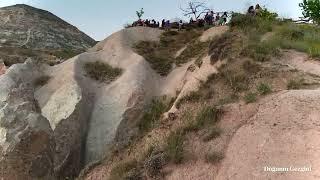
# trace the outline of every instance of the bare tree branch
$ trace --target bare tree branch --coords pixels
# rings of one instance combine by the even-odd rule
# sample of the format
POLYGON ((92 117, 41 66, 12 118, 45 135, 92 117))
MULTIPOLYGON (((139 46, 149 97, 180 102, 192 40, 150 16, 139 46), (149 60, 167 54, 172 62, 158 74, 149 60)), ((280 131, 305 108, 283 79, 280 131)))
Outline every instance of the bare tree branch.
POLYGON ((211 10, 209 8, 208 9, 205 2, 189 1, 186 8, 182 8, 180 5, 180 10, 182 11, 184 16, 189 16, 193 15, 195 19, 195 20, 199 19, 200 16, 205 13, 211 10))

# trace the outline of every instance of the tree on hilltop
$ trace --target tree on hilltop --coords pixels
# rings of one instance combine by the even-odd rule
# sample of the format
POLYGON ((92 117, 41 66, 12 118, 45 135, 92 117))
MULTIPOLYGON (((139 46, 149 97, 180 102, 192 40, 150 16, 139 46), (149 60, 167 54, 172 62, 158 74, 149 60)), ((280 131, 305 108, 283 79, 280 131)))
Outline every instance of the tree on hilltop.
POLYGON ((207 7, 205 2, 199 2, 193 1, 189 1, 186 8, 179 7, 183 11, 183 15, 186 16, 194 16, 195 20, 199 19, 200 16, 205 13, 209 11, 210 9, 207 7))
POLYGON ((139 11, 136 11, 136 15, 137 15, 139 20, 141 20, 142 17, 144 13, 144 11, 142 7, 139 11))

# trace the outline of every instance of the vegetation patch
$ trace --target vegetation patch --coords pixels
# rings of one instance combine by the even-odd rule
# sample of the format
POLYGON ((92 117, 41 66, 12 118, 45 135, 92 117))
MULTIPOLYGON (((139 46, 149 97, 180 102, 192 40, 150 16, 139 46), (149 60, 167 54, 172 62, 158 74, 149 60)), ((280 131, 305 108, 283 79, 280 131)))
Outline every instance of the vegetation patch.
POLYGON ((234 92, 240 92, 246 90, 247 90, 248 87, 247 84, 249 80, 247 75, 242 72, 235 72, 231 70, 226 69, 225 71, 221 72, 220 76, 222 77, 227 84, 231 87, 234 92))
POLYGON ((212 40, 211 41, 209 45, 209 51, 211 64, 214 64, 216 61, 226 59, 230 57, 236 56, 241 48, 243 43, 242 41, 241 34, 240 34, 236 32, 227 32, 222 35, 217 37, 212 40))
POLYGON ((242 54, 255 60, 259 62, 263 62, 268 61, 273 57, 278 56, 280 51, 279 52, 278 46, 270 42, 250 42, 250 43, 247 47, 243 49, 242 54))
POLYGON ((181 105, 182 104, 188 102, 188 103, 192 103, 196 102, 200 100, 202 96, 201 95, 198 91, 193 91, 191 92, 187 95, 183 97, 176 103, 176 107, 179 109, 181 105))
POLYGON ((67 59, 69 59, 81 53, 81 51, 78 51, 70 49, 62 49, 64 50, 53 51, 50 53, 56 57, 66 60, 67 59))
POLYGON ((272 89, 270 85, 265 83, 260 83, 257 87, 257 91, 262 95, 266 95, 272 92, 272 89))
POLYGON ((51 77, 47 75, 44 75, 40 77, 35 79, 33 83, 33 84, 35 87, 39 87, 43 86, 47 84, 51 77))
POLYGON ((249 104, 247 103, 252 103, 257 101, 257 94, 255 93, 250 92, 246 94, 244 98, 246 103, 249 104))
POLYGON ((200 55, 206 54, 208 49, 209 43, 210 42, 201 42, 197 40, 198 41, 195 41, 191 42, 181 54, 181 55, 176 58, 176 64, 179 65, 183 64, 187 62, 191 59, 195 57, 197 57, 201 59, 203 57, 200 55))
POLYGON ((203 137, 203 141, 206 142, 207 142, 220 136, 222 132, 223 131, 219 128, 215 126, 211 126, 213 127, 210 127, 209 132, 203 137))
POLYGON ((95 62, 89 62, 84 65, 84 68, 88 76, 93 79, 100 82, 105 82, 109 83, 113 81, 122 74, 123 70, 119 68, 115 68, 105 63, 104 63, 97 61, 95 62))
POLYGON ((184 158, 184 148, 183 146, 185 138, 184 135, 185 135, 183 131, 182 130, 178 130, 176 131, 171 133, 167 139, 167 144, 166 153, 168 157, 173 163, 178 164, 182 163, 182 162, 184 158))
POLYGON ((145 111, 142 118, 139 123, 138 125, 140 132, 140 134, 143 134, 154 128, 155 123, 161 118, 162 114, 166 111, 168 106, 166 104, 164 101, 156 99, 154 99, 145 111))
POLYGON ((239 30, 247 36, 249 41, 248 42, 242 53, 246 56, 252 57, 254 59, 258 61, 265 61, 269 60, 273 56, 279 54, 279 49, 294 49, 303 52, 308 53, 312 57, 320 57, 320 29, 317 27, 309 24, 301 25, 288 21, 284 21, 275 18, 278 17, 273 13, 269 12, 264 8, 263 15, 256 17, 240 14, 234 14, 230 24, 232 31, 237 31, 239 30), (273 32, 271 37, 264 41, 260 38, 268 32, 273 32))
POLYGON ((180 65, 189 61, 193 58, 201 55, 206 52, 207 43, 203 43, 196 40, 202 34, 203 30, 197 29, 188 31, 167 31, 162 34, 159 42, 143 41, 139 42, 134 45, 134 50, 135 49, 137 53, 144 57, 150 64, 153 69, 162 76, 168 75, 171 71, 174 64, 180 65), (186 49, 182 53, 179 57, 175 58, 176 52, 186 46, 187 45, 186 49))
POLYGON ((260 70, 261 72, 261 66, 255 62, 249 60, 245 61, 242 65, 242 68, 248 73, 255 74, 259 72, 260 70))
POLYGON ((224 155, 222 153, 218 152, 209 152, 205 157, 206 162, 209 163, 215 164, 220 162, 224 157, 224 155))
POLYGON ((287 89, 289 90, 293 90, 291 89, 295 90, 300 89, 303 87, 304 83, 304 79, 302 78, 300 79, 292 79, 288 82, 287 89))
POLYGON ((109 179, 112 180, 132 179, 141 179, 142 177, 142 175, 141 168, 136 160, 129 160, 131 161, 127 161, 121 162, 117 165, 111 170, 109 179))
POLYGON ((183 134, 190 133, 188 132, 198 131, 202 129, 207 128, 209 132, 208 134, 208 138, 209 140, 213 138, 217 135, 221 133, 220 132, 219 128, 215 127, 216 124, 220 119, 223 113, 223 111, 221 108, 217 107, 205 106, 207 107, 202 108, 197 114, 195 118, 193 118, 193 117, 190 113, 186 112, 183 117, 187 123, 185 127, 183 128, 182 129, 183 134))
POLYGON ((197 114, 196 119, 196 126, 199 129, 207 125, 211 125, 215 124, 219 120, 223 113, 223 110, 220 108, 216 107, 212 107, 208 106, 210 107, 205 107, 201 109, 199 113, 197 114))
POLYGON ((278 44, 278 46, 284 49, 294 49, 299 51, 308 53, 311 57, 320 57, 320 29, 314 26, 308 25, 298 25, 291 23, 287 23, 283 25, 278 27, 274 36, 270 41, 274 44, 278 44))

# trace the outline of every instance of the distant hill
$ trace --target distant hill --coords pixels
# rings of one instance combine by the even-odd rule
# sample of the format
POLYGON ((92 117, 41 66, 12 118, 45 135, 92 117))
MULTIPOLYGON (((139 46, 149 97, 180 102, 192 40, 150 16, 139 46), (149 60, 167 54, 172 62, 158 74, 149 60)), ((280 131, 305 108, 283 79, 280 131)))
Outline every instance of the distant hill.
POLYGON ((95 44, 96 44, 96 41, 81 31, 50 12, 22 4, 0 8, 0 59, 3 59, 6 64, 9 65, 19 62, 23 62, 28 57, 35 57, 42 60, 53 61, 58 58, 65 59, 84 51, 95 44))

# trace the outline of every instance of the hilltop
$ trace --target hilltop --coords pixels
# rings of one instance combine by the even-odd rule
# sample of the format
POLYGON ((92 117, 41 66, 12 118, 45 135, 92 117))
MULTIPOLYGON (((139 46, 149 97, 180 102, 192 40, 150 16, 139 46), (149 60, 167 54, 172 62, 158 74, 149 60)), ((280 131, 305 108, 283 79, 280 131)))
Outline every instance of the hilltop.
POLYGON ((299 24, 269 16, 257 17, 235 13, 228 26, 201 27, 191 26, 181 31, 146 27, 129 27, 114 33, 85 52, 56 65, 52 66, 30 59, 24 63, 12 65, 0 79, 0 175, 5 179, 59 179, 74 178, 95 180, 100 179, 220 179, 310 179, 320 176, 320 169, 314 169, 309 173, 270 173, 263 170, 265 166, 293 167, 308 166, 316 167, 319 162, 319 142, 320 97, 319 28, 308 24, 299 24))
POLYGON ((51 13, 47 11, 39 9, 23 4, 17 4, 17 5, 0 8, 0 58, 9 66, 16 63, 25 61, 28 57, 37 58, 43 61, 54 64, 59 59, 64 60, 69 58, 86 50, 94 45, 96 41, 78 29, 51 13))

